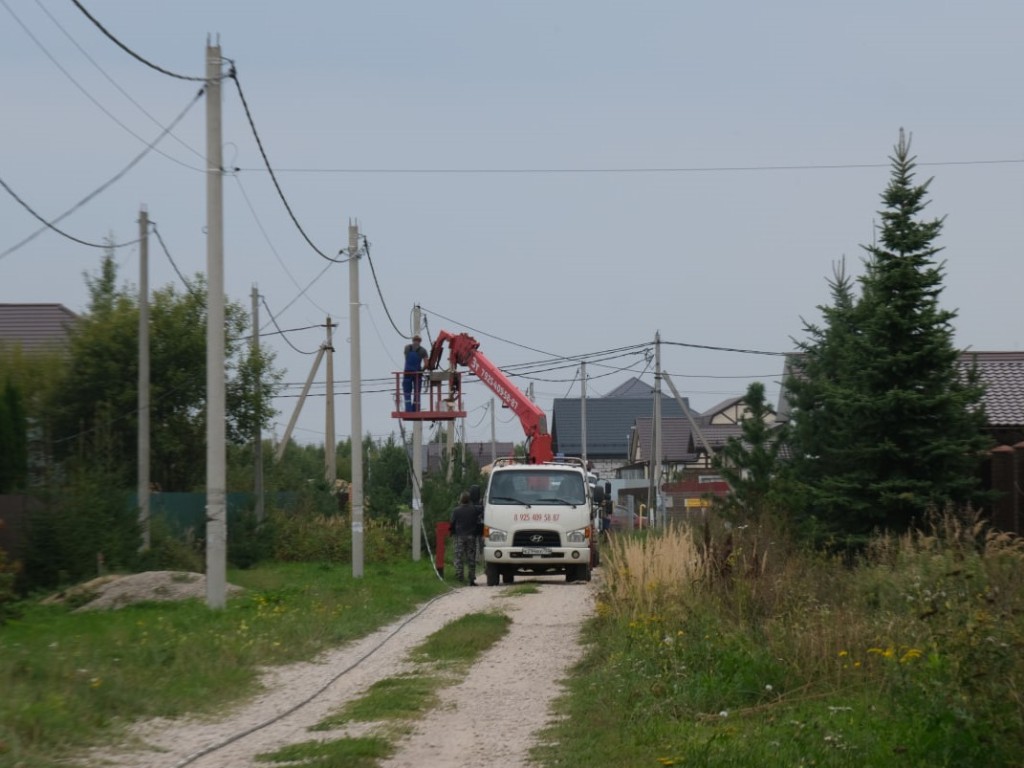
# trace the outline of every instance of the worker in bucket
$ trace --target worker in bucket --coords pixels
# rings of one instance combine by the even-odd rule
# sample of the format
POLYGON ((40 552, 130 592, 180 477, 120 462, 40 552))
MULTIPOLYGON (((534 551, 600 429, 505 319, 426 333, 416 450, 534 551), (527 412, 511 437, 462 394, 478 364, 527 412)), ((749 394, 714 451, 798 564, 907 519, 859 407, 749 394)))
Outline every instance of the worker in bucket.
POLYGON ((475 586, 475 578, 477 554, 477 524, 479 513, 476 505, 472 503, 470 493, 464 490, 460 495, 459 504, 452 512, 450 523, 450 532, 455 544, 454 563, 457 581, 463 582, 463 575, 467 576, 466 582, 470 586, 475 586))
POLYGON ((411 343, 405 346, 404 351, 403 389, 406 412, 420 411, 420 398, 423 364, 427 357, 427 352, 421 345, 421 338, 419 334, 415 334, 412 338, 411 343))

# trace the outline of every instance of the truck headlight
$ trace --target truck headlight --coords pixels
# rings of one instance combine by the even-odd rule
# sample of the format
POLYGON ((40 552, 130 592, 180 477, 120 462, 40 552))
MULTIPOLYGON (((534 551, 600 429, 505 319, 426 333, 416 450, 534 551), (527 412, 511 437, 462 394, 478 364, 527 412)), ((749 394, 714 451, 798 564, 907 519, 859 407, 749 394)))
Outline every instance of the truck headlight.
POLYGON ((569 531, 566 535, 566 542, 569 544, 586 544, 589 538, 589 527, 582 528, 569 531))
POLYGON ((507 542, 507 532, 503 530, 490 527, 487 530, 487 538, 491 543, 500 544, 507 542))

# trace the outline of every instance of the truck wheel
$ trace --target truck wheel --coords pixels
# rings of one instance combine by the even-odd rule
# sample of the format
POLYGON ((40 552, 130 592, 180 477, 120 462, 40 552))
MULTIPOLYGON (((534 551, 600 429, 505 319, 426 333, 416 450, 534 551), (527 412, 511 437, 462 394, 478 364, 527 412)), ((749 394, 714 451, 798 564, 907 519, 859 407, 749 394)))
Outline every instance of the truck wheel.
POLYGON ((579 579, 586 582, 590 582, 592 579, 592 569, 588 564, 577 566, 580 570, 579 575, 579 579))
POLYGON ((487 563, 485 569, 487 586, 498 586, 499 574, 498 565, 494 563, 487 563))

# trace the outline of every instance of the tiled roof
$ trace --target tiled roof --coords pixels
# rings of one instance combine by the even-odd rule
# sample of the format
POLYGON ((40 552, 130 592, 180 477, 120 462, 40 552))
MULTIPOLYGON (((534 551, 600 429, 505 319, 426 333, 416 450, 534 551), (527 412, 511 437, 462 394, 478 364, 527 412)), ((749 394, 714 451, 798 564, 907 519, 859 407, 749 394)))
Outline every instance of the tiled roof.
POLYGON ((614 389, 605 396, 607 398, 651 398, 653 395, 653 387, 645 383, 636 377, 632 377, 625 382, 614 389))
MULTIPOLYGON (((661 439, 663 460, 674 463, 691 463, 697 460, 697 456, 692 447, 693 442, 692 429, 688 419, 684 417, 661 418, 662 434, 661 439)), ((631 458, 647 461, 651 454, 653 416, 637 417, 635 424, 640 456, 631 458)))
POLYGON ((983 400, 985 406, 988 425, 992 427, 1024 426, 1024 352, 978 352, 968 351, 961 355, 960 364, 965 370, 976 362, 980 377, 987 388, 983 400))
POLYGON ((66 345, 69 337, 69 330, 79 317, 59 303, 30 303, 28 304, 0 304, 0 345, 19 346, 25 351, 37 351, 66 345))
MULTIPOLYGON (((587 430, 587 455, 589 459, 625 459, 628 454, 630 432, 637 418, 652 415, 653 397, 649 395, 644 397, 626 397, 622 396, 587 399, 586 406, 587 430)), ((581 404, 579 397, 554 399, 550 429, 555 451, 576 456, 582 455, 582 427, 581 404)), ((661 410, 663 418, 684 417, 683 412, 674 398, 663 396, 661 410)))
MULTIPOLYGON (((983 399, 989 427, 1024 427, 1024 351, 972 351, 961 352, 959 364, 964 371, 976 362, 979 375, 986 389, 983 399)), ((778 420, 788 421, 790 410, 783 387, 777 410, 778 420)), ((793 374, 793 354, 785 358, 783 380, 793 374)))

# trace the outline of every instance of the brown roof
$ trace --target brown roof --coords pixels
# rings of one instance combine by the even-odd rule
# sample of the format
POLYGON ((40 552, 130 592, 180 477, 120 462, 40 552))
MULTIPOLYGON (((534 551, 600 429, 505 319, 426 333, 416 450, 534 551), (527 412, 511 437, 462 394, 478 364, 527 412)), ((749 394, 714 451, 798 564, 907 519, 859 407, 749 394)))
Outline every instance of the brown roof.
POLYGON ((0 345, 19 346, 25 351, 37 351, 45 349, 66 346, 72 327, 79 317, 61 304, 53 303, 30 303, 28 304, 0 304, 0 345))

